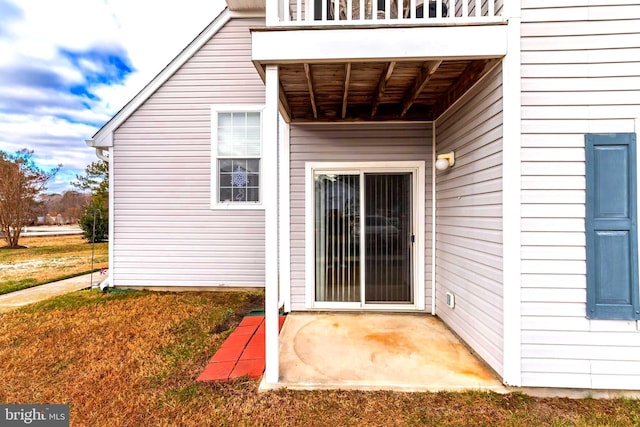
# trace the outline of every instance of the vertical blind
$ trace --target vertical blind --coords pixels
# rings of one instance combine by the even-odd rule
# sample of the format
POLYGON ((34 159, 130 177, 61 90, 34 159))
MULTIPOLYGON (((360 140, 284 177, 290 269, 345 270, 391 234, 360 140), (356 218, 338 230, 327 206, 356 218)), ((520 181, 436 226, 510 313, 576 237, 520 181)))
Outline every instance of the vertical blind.
POLYGON ((413 303, 412 269, 411 265, 412 235, 411 174, 365 174, 319 174, 315 176, 315 285, 316 301, 329 302, 362 302, 363 295, 365 303, 413 303), (364 178, 364 205, 361 211, 360 191, 364 178), (361 293, 361 285, 364 281, 365 292, 361 293))
POLYGON ((411 281, 411 210, 411 174, 405 174, 365 174, 365 215, 366 219, 365 246, 365 303, 413 303, 413 287, 411 281))
POLYGON ((359 256, 360 250, 359 238, 360 180, 359 175, 317 175, 315 182, 315 230, 316 252, 316 301, 347 302, 357 302, 361 301, 360 290, 359 256))

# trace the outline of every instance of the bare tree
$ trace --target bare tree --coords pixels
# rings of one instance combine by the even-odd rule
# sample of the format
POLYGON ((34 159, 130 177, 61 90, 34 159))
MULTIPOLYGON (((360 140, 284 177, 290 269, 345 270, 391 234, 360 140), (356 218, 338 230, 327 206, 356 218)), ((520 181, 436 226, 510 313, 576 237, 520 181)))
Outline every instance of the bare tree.
POLYGON ((63 193, 58 205, 57 211, 62 215, 64 223, 69 224, 78 222, 81 216, 83 211, 90 201, 91 195, 87 193, 83 193, 71 190, 68 190, 63 193))
POLYGON ((0 229, 4 239, 9 247, 17 247, 23 226, 27 225, 32 221, 37 202, 38 195, 46 189, 46 184, 58 171, 60 166, 48 172, 42 170, 33 162, 33 151, 23 149, 12 155, 0 150, 0 229))

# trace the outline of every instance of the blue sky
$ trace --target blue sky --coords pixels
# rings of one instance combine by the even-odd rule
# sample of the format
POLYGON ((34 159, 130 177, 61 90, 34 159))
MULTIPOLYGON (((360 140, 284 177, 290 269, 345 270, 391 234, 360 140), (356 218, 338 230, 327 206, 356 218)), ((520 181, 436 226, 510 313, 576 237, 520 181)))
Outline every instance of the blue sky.
POLYGON ((178 1, 116 0, 0 0, 0 151, 14 152, 22 148, 34 149, 36 161, 45 171, 61 163, 63 168, 49 184, 49 192, 60 192, 70 189, 69 184, 91 162, 96 160, 94 150, 86 147, 84 140, 89 138, 190 42, 224 7, 224 0, 182 0, 178 1))

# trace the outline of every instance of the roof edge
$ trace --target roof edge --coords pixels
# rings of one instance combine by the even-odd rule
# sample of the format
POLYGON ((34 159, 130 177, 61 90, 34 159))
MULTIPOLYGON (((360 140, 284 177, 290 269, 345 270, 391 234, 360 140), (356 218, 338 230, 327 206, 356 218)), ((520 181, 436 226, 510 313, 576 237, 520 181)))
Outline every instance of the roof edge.
POLYGON ((126 104, 89 139, 84 142, 89 146, 95 148, 100 147, 110 147, 113 143, 113 132, 132 114, 183 65, 211 39, 232 17, 228 8, 226 8, 204 29, 197 36, 138 93, 126 104))

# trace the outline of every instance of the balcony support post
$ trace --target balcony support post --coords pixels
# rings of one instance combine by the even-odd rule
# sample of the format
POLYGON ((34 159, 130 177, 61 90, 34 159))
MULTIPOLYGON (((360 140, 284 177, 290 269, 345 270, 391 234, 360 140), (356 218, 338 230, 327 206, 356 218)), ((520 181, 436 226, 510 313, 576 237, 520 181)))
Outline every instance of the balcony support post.
POLYGON ((266 364, 264 380, 266 384, 277 384, 279 380, 279 282, 279 247, 278 234, 279 230, 278 209, 278 132, 279 118, 278 114, 279 96, 279 86, 278 65, 267 65, 265 72, 265 107, 263 113, 262 131, 263 145, 263 182, 269 183, 263 187, 263 202, 265 210, 265 338, 265 354, 266 364))
POLYGON ((276 26, 281 20, 279 11, 280 7, 280 3, 286 1, 288 5, 288 0, 266 0, 265 8, 266 16, 266 26, 276 26))

